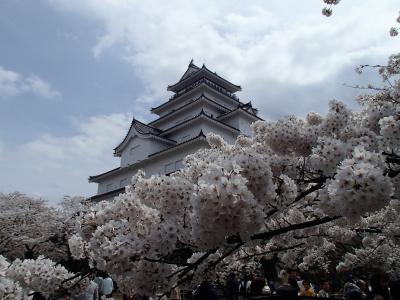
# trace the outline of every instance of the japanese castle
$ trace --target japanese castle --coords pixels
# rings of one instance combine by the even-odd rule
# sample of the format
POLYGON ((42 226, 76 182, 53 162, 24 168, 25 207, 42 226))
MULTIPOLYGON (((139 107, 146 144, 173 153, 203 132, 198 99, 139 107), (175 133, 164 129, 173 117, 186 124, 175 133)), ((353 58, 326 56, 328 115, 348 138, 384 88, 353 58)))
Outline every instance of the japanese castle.
POLYGON ((120 157, 120 166, 107 172, 89 177, 89 182, 94 182, 98 184, 97 195, 93 196, 91 200, 102 200, 111 199, 124 191, 124 187, 129 184, 132 176, 140 169, 144 170, 147 176, 154 174, 169 174, 181 168, 183 159, 187 155, 193 153, 200 148, 207 147, 206 134, 212 132, 220 135, 229 143, 233 143, 239 134, 246 135, 251 135, 250 124, 255 121, 260 119, 257 115, 257 109, 252 107, 251 102, 242 103, 234 93, 241 91, 241 87, 230 82, 211 71, 203 65, 201 68, 195 65, 192 60, 185 72, 178 82, 167 87, 167 90, 174 93, 169 100, 150 110, 157 115, 156 119, 147 124, 141 122, 133 118, 131 125, 126 135, 119 145, 114 150, 114 156, 120 157))

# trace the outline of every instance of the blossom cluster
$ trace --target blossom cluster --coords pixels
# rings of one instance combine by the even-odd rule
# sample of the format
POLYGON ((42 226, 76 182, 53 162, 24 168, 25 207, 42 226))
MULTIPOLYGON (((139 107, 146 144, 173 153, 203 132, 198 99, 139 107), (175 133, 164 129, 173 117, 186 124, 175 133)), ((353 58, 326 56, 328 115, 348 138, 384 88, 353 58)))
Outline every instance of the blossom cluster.
POLYGON ((384 140, 385 144, 386 145, 391 148, 398 149, 400 148, 400 110, 395 116, 391 116, 380 119, 379 124, 381 129, 380 132, 384 140))
POLYGON ((27 300, 29 299, 28 292, 21 287, 18 283, 11 280, 5 277, 1 276, 0 277, 0 299, 7 300, 27 300))
POLYGON ((35 260, 30 259, 22 260, 16 259, 10 265, 6 262, 4 257, 0 256, 1 273, 0 276, 0 296, 2 292, 5 299, 25 299, 29 291, 33 291, 38 292, 47 297, 58 295, 61 292, 66 291, 79 292, 86 288, 88 282, 87 278, 83 280, 68 271, 62 266, 58 265, 54 262, 41 256, 35 260))
POLYGON ((86 248, 85 250, 86 246, 85 243, 81 237, 79 235, 75 234, 73 235, 72 235, 68 241, 69 248, 71 253, 72 257, 78 260, 83 259, 87 256, 85 254, 86 248))
POLYGON ((340 165, 334 180, 331 181, 327 187, 325 202, 326 206, 322 208, 330 215, 343 215, 347 217, 351 220, 356 220, 361 215, 368 212, 376 211, 384 207, 388 204, 393 193, 393 186, 390 178, 384 175, 380 166, 382 161, 379 155, 366 151, 362 146, 354 148, 353 158, 343 160, 340 165))
MULTIPOLYGON (((392 36, 393 37, 398 35, 399 33, 400 28, 399 27, 395 28, 397 27, 391 27, 390 30, 390 36, 392 36)), ((399 15, 396 20, 397 23, 400 23, 400 13, 399 11, 399 15)))
POLYGON ((309 123, 304 122, 304 120, 299 119, 294 116, 289 116, 275 122, 266 122, 258 121, 253 126, 256 135, 259 135, 260 139, 264 142, 277 154, 284 155, 294 152, 299 155, 308 155, 310 152, 318 137, 317 125, 320 120, 316 117, 309 116, 309 123))
POLYGON ((16 282, 6 277, 6 273, 8 268, 10 264, 6 259, 5 257, 0 255, 0 299, 9 300, 25 300, 29 299, 28 294, 28 292, 21 287, 18 282, 16 282))
POLYGON ((332 176, 336 171, 337 166, 346 156, 346 152, 347 144, 340 140, 329 137, 322 137, 318 140, 318 144, 313 148, 312 153, 309 158, 311 168, 317 171, 322 171, 325 175, 332 176))
POLYGON ((337 5, 340 1, 341 0, 323 0, 326 5, 330 5, 328 7, 324 7, 322 10, 322 14, 327 17, 330 17, 332 14, 332 10, 331 6, 333 5, 337 5))
POLYGON ((203 176, 199 178, 198 187, 194 197, 190 200, 194 210, 191 215, 192 232, 193 240, 201 250, 213 248, 224 243, 225 238, 232 235, 239 234, 241 239, 246 240, 259 229, 262 221, 262 211, 263 207, 257 202, 252 194, 246 186, 247 181, 244 177, 240 175, 238 170, 233 170, 229 172, 216 165, 210 165, 203 176), (213 220, 211 224, 208 220, 213 220))
POLYGON ((134 264, 131 270, 126 269, 123 276, 111 273, 118 286, 123 293, 131 294, 154 295, 157 293, 166 293, 172 286, 165 279, 172 271, 172 267, 166 264, 142 260, 134 264))
POLYGON ((324 238, 323 238, 319 244, 317 244, 308 250, 307 254, 303 256, 303 261, 298 266, 299 270, 306 271, 310 266, 314 267, 318 267, 324 271, 328 272, 329 263, 328 256, 329 252, 336 250, 335 244, 331 242, 324 238))

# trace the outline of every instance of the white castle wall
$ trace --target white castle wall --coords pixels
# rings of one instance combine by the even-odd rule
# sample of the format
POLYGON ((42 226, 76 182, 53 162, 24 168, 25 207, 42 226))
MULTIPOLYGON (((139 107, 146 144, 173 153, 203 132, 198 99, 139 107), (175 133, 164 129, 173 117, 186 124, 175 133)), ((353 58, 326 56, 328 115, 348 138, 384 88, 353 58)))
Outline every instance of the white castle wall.
POLYGON ((143 161, 143 163, 133 168, 128 169, 124 172, 110 177, 100 181, 98 185, 98 194, 102 194, 125 186, 129 184, 132 177, 136 172, 140 169, 144 170, 147 176, 154 174, 167 174, 179 169, 182 167, 182 162, 183 158, 192 153, 203 147, 207 147, 206 141, 199 141, 186 146, 184 149, 177 149, 163 155, 159 155, 153 158, 143 161))
POLYGON ((239 112, 234 114, 230 117, 222 120, 223 122, 232 126, 240 130, 243 135, 251 136, 252 134, 251 125, 254 120, 251 117, 246 114, 242 112, 239 112))
POLYGON ((121 167, 125 167, 147 158, 147 156, 151 153, 157 152, 166 148, 170 146, 165 143, 156 140, 152 138, 141 138, 137 136, 134 136, 127 145, 122 152, 121 157, 121 167))

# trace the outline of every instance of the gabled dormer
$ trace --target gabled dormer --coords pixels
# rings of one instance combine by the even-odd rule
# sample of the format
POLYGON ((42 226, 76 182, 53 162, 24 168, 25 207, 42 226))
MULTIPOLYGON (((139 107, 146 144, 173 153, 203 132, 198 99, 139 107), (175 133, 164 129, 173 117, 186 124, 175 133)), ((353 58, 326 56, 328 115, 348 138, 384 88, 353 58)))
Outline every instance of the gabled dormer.
POLYGON ((124 139, 114 150, 114 156, 121 157, 121 168, 138 162, 147 158, 148 154, 160 151, 166 148, 176 145, 176 141, 158 135, 163 132, 160 130, 145 124, 133 118, 131 125, 124 139))

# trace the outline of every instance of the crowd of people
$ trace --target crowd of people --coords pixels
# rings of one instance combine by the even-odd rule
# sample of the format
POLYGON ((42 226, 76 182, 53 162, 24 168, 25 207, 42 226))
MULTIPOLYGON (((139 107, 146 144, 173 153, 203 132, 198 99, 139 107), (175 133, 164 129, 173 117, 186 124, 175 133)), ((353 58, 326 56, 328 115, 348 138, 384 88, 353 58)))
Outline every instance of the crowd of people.
MULTIPOLYGON (((112 279, 105 273, 98 271, 96 275, 91 273, 89 276, 90 280, 89 284, 84 291, 78 294, 71 293, 66 293, 60 296, 57 300, 98 300, 102 299, 109 300, 115 300, 112 296, 114 289, 114 284, 112 279)), ((41 294, 37 293, 35 294, 32 300, 47 300, 41 294)))
POLYGON ((285 299, 297 298, 297 296, 308 297, 331 298, 342 298, 352 300, 400 300, 400 280, 396 281, 390 281, 387 275, 383 273, 376 273, 370 277, 358 278, 348 275, 343 285, 336 281, 334 287, 329 280, 312 281, 305 275, 301 276, 298 272, 294 271, 280 270, 277 280, 269 280, 259 274, 251 276, 245 276, 239 279, 234 274, 230 274, 227 279, 224 293, 227 300, 237 300, 241 299, 247 295, 257 295, 268 294, 281 296, 285 299))
MULTIPOLYGON (((245 275, 240 278, 233 273, 228 275, 224 287, 220 285, 215 285, 208 281, 205 281, 192 291, 188 291, 185 297, 183 292, 177 288, 173 289, 170 294, 164 295, 163 300, 215 300, 219 299, 236 300, 249 299, 249 296, 274 295, 283 297, 281 299, 293 299, 299 296, 304 297, 333 298, 337 299, 360 300, 400 300, 400 280, 396 281, 390 281, 387 275, 383 273, 376 273, 369 277, 358 278, 348 275, 345 281, 336 281, 334 285, 328 280, 311 280, 305 275, 301 275, 297 272, 293 270, 281 270, 276 279, 269 279, 259 273, 254 274, 251 276, 245 275)), ((91 281, 87 288, 81 294, 70 294, 61 296, 58 300, 98 300, 102 299, 113 300, 114 285, 112 280, 106 273, 98 272, 97 276, 91 275, 91 281)), ((122 295, 123 300, 152 300, 148 296, 142 295, 122 295)), ((39 293, 33 297, 33 300, 40 300, 44 299, 39 293)))

